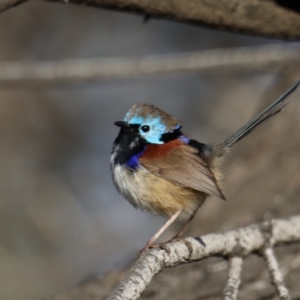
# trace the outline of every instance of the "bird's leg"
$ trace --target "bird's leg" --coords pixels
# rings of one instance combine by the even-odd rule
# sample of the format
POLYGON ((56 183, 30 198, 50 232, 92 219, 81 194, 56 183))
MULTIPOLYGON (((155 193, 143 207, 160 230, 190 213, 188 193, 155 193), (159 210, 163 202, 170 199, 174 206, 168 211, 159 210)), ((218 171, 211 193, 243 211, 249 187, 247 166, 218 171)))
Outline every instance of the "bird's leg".
MULTIPOLYGON (((191 255, 193 251, 192 245, 187 241, 181 238, 184 233, 187 229, 190 224, 194 218, 200 206, 199 204, 199 207, 196 209, 194 211, 189 218, 184 224, 180 231, 172 238, 168 241, 180 241, 184 243, 187 247, 191 255)), ((205 245, 205 244, 200 238, 199 241, 204 247, 205 245)))
POLYGON ((186 221, 181 229, 171 240, 181 238, 181 237, 187 229, 194 218, 198 210, 197 208, 191 215, 187 221, 186 221))
MULTIPOLYGON (((183 210, 179 210, 173 214, 170 218, 158 231, 147 243, 145 247, 140 251, 143 252, 148 249, 152 247, 156 247, 156 245, 153 245, 153 244, 162 233, 173 223, 180 214, 182 211, 183 210)), ((158 247, 163 245, 157 245, 158 247)))

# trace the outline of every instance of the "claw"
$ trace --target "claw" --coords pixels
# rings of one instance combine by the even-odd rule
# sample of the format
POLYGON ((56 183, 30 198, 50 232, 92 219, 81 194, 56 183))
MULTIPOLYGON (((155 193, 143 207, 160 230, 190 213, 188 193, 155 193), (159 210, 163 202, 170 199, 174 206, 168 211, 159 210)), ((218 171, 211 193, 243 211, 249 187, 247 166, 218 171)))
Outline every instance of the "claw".
POLYGON ((193 248, 191 244, 191 243, 184 239, 179 237, 177 235, 175 236, 168 241, 169 242, 177 241, 182 243, 185 244, 186 248, 187 247, 189 251, 189 256, 191 256, 193 252, 193 248))
MULTIPOLYGON (((159 248, 166 251, 169 255, 171 253, 170 248, 166 245, 170 242, 178 241, 179 242, 183 243, 188 248, 189 252, 189 256, 191 256, 193 253, 193 248, 190 242, 189 242, 183 238, 182 238, 177 235, 175 235, 175 236, 166 242, 165 243, 153 244, 150 245, 146 244, 146 246, 142 249, 139 251, 140 255, 147 251, 148 250, 154 248, 159 248)), ((203 240, 199 237, 195 237, 195 241, 196 239, 202 246, 206 247, 206 245, 203 240)))
POLYGON ((142 249, 140 251, 140 255, 150 249, 157 248, 159 248, 166 251, 169 255, 171 253, 170 248, 165 244, 167 243, 162 243, 158 244, 147 245, 142 249))

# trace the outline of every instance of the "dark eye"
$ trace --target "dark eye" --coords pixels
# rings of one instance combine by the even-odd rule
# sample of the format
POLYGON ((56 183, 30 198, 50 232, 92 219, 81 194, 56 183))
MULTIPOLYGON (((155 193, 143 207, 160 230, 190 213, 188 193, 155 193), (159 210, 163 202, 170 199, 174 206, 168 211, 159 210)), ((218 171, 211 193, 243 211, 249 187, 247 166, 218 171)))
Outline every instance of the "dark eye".
POLYGON ((147 125, 143 125, 142 127, 141 125, 141 129, 144 133, 149 132, 150 128, 151 127, 147 125))

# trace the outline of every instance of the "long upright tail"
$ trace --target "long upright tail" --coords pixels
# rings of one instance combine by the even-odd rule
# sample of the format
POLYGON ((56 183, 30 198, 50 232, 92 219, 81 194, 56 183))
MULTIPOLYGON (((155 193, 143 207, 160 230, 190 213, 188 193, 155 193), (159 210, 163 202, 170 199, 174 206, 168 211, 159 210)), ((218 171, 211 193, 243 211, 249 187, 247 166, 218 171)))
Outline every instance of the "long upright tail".
POLYGON ((271 117, 278 113, 288 104, 295 99, 300 95, 300 81, 297 83, 286 92, 278 99, 271 104, 247 123, 239 129, 232 135, 223 141, 214 145, 213 150, 216 155, 220 157, 227 153, 231 147, 247 135, 254 129, 259 125, 271 117))

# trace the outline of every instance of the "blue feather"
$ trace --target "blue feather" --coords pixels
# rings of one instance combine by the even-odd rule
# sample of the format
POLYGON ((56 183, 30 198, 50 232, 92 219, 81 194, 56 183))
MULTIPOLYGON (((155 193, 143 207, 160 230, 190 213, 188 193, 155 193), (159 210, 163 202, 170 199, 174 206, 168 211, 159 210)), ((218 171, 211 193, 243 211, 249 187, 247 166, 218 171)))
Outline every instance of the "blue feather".
MULTIPOLYGON (((168 132, 167 127, 159 116, 154 118, 152 116, 146 117, 147 118, 137 115, 137 114, 131 117, 128 113, 127 113, 124 119, 127 123, 132 124, 137 124, 142 126, 146 125, 150 126, 150 130, 147 132, 140 131, 141 136, 143 136, 147 141, 148 142, 152 144, 161 144, 165 143, 161 140, 162 135, 168 132)), ((176 129, 180 128, 180 124, 177 124, 171 132, 176 129)))
POLYGON ((183 135, 181 135, 178 139, 182 141, 186 144, 188 144, 190 140, 191 139, 183 135))
POLYGON ((130 168, 134 170, 139 167, 139 157, 141 157, 145 150, 145 149, 143 150, 139 153, 132 156, 126 163, 126 165, 130 168))

